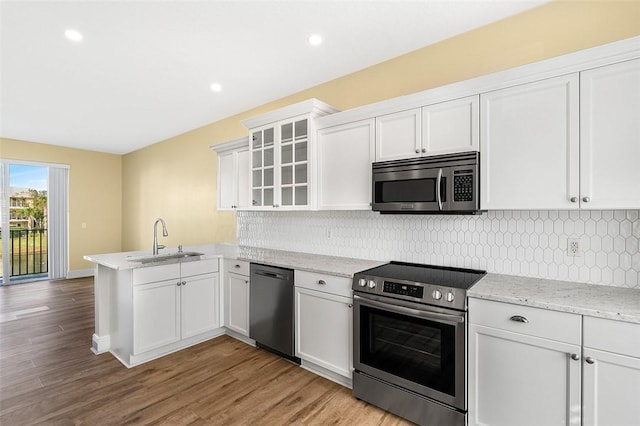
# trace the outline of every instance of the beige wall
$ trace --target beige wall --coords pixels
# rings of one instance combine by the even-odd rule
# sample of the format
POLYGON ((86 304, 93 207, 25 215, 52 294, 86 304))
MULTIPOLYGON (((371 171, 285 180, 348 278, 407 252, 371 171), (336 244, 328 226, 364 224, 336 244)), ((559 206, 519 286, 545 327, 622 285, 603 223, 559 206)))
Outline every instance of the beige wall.
POLYGON ((423 90, 630 37, 640 35, 640 2, 636 1, 558 1, 424 48, 361 71, 309 89, 230 118, 203 127, 125 156, 123 162, 123 206, 123 249, 146 249, 152 241, 151 225, 156 216, 166 218, 170 236, 164 240, 173 245, 210 242, 235 241, 235 213, 215 212, 216 188, 216 156, 207 146, 248 134, 239 121, 244 118, 309 98, 315 97, 343 110, 423 90))
POLYGON ((76 271, 92 268, 92 264, 82 259, 83 255, 121 251, 122 209, 121 200, 122 156, 8 139, 0 139, 1 148, 0 155, 3 159, 65 164, 70 166, 69 173, 69 270, 76 271), (82 229, 82 223, 86 223, 86 228, 82 229))

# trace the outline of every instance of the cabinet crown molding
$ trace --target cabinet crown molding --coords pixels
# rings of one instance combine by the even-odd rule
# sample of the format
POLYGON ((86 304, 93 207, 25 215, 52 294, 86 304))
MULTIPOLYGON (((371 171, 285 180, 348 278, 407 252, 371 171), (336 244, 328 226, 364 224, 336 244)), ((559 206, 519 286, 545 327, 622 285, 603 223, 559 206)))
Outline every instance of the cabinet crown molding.
POLYGON ((216 144, 212 144, 209 148, 213 150, 218 154, 237 150, 246 147, 248 147, 249 143, 249 135, 216 144))
POLYGON ((293 104, 240 121, 247 129, 251 129, 294 117, 305 114, 310 114, 313 116, 323 116, 339 112, 336 108, 317 99, 313 98, 293 104))
POLYGON ((410 94, 388 99, 354 108, 323 117, 316 121, 316 128, 320 129, 374 117, 462 98, 544 79, 586 70, 629 60, 640 57, 640 35, 630 38, 601 45, 522 65, 496 72, 410 94))

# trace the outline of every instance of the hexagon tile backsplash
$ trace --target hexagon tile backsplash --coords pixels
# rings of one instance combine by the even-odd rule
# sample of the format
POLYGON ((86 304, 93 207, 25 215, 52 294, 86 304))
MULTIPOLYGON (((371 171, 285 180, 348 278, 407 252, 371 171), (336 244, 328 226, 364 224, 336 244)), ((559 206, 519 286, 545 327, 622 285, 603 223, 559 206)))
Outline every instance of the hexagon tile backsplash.
POLYGON ((490 211, 478 216, 413 215, 382 215, 368 211, 272 212, 242 211, 237 214, 238 232, 237 244, 266 248, 387 261, 391 260, 481 269, 496 273, 582 282, 640 289, 640 210, 614 211, 595 211, 490 211), (569 246, 578 251, 576 256, 570 256, 569 246))

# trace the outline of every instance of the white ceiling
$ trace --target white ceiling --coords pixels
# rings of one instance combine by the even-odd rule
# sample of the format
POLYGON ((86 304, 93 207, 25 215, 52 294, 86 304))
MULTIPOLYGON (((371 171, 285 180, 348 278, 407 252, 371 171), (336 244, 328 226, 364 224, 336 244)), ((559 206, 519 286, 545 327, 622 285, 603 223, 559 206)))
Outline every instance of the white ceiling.
POLYGON ((0 136, 10 138, 119 154, 126 153, 350 73, 542 4, 549 0, 467 0, 307 1, 303 0, 205 1, 149 1, 59 1, 1 0, 0 5, 1 64, 0 75, 0 136), (72 43, 63 36, 67 27, 79 30, 85 38, 79 43, 72 43), (307 37, 312 33, 320 33, 325 41, 320 47, 308 46, 307 37), (215 81, 223 86, 222 92, 214 93, 208 88, 215 81))

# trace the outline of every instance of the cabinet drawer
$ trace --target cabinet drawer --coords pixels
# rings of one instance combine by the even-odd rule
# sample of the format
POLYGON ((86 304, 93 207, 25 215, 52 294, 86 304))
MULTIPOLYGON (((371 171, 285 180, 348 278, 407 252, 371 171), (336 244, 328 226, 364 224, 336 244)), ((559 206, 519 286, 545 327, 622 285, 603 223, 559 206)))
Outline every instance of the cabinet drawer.
POLYGON ((352 280, 348 278, 296 270, 295 273, 295 284, 296 286, 347 297, 352 298, 352 293, 351 288, 352 280))
POLYGON ((591 348, 640 358, 640 324, 624 322, 609 319, 597 318, 585 316, 583 320, 584 328, 584 346, 591 348))
POLYGON ((216 259, 211 259, 188 262, 181 263, 181 273, 182 277, 212 273, 218 272, 219 266, 219 261, 216 257, 216 259))
POLYGON ((133 270, 133 275, 132 280, 134 285, 156 282, 165 280, 176 279, 176 280, 180 278, 180 264, 170 264, 166 265, 138 268, 133 270))
POLYGON ((469 323, 481 325, 518 333, 579 345, 581 344, 581 315, 555 311, 507 303, 469 298, 469 323))
POLYGON ((224 259, 226 271, 229 272, 241 275, 248 276, 250 275, 250 262, 241 260, 229 259, 224 259))

